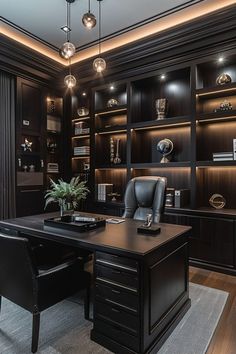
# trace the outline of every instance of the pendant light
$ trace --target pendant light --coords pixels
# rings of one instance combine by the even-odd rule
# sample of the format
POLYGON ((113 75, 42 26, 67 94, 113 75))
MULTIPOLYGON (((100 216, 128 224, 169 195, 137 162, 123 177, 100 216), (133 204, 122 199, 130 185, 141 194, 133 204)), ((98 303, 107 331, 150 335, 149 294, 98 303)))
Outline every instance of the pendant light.
POLYGON ((93 69, 98 73, 102 73, 106 68, 106 61, 100 56, 101 52, 101 1, 103 0, 98 0, 99 2, 99 55, 93 62, 93 69))
POLYGON ((88 0, 88 12, 83 15, 82 20, 83 25, 88 29, 91 29, 96 26, 96 19, 95 15, 90 12, 90 0, 88 0))
POLYGON ((69 57, 68 61, 69 59, 69 74, 65 76, 64 80, 64 84, 70 89, 74 87, 75 87, 76 83, 76 80, 75 75, 74 77, 71 73, 71 60, 69 57))
POLYGON ((67 4, 67 25, 64 27, 68 30, 66 30, 67 42, 65 42, 62 46, 59 51, 59 54, 62 58, 67 59, 71 58, 75 53, 75 49, 76 51, 74 44, 70 42, 70 34, 71 30, 70 25, 70 5, 76 0, 66 0, 67 4))

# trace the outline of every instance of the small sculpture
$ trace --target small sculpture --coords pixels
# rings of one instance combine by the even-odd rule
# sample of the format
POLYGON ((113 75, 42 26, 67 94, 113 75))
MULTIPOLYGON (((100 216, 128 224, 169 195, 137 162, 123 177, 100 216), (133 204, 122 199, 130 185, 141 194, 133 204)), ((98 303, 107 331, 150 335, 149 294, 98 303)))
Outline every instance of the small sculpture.
POLYGON ((85 116, 89 114, 89 109, 85 107, 81 107, 77 109, 77 111, 78 115, 82 117, 83 116, 85 116))
POLYGON ((228 111, 233 109, 231 102, 230 102, 226 100, 225 100, 221 103, 220 104, 219 109, 215 109, 215 112, 228 111))
POLYGON ((111 136, 110 141, 110 162, 113 163, 114 161, 114 155, 115 157, 114 152, 114 140, 111 136))
POLYGON ((116 99, 112 98, 108 100, 107 103, 107 107, 111 107, 118 106, 119 105, 119 101, 116 99))
POLYGON ((222 195, 218 194, 213 194, 209 200, 210 205, 216 209, 221 209, 225 206, 226 202, 225 198, 222 195))
POLYGON ((23 147, 24 152, 28 152, 26 151, 32 152, 32 145, 33 143, 26 138, 25 137, 24 142, 25 143, 21 144, 22 149, 23 147))
POLYGON ((220 75, 219 75, 216 80, 216 84, 218 85, 222 85, 227 84, 232 82, 232 80, 230 76, 228 74, 224 73, 220 75))
POLYGON ((33 165, 29 165, 29 172, 35 172, 35 165, 31 164, 33 165))
POLYGON ((121 163, 121 159, 119 153, 120 139, 117 139, 116 142, 116 155, 113 160, 114 165, 115 164, 119 164, 121 163))
POLYGON ((157 121, 158 120, 166 118, 166 116, 168 108, 168 100, 165 98, 160 98, 156 100, 155 103, 157 117, 157 121))
POLYGON ((157 149, 163 156, 160 162, 162 163, 166 163, 170 162, 170 160, 169 158, 168 160, 166 156, 170 155, 173 150, 173 142, 169 139, 165 138, 165 139, 159 141, 157 145, 157 149))

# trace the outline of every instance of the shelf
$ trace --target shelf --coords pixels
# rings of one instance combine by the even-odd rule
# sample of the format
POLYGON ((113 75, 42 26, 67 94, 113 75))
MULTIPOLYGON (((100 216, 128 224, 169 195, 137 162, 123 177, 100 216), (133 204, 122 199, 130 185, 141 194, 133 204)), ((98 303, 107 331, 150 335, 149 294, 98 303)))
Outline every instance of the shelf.
POLYGON ((232 216, 235 216, 236 218, 236 209, 223 208, 221 209, 216 209, 212 207, 202 207, 194 209, 189 208, 187 207, 181 208, 169 207, 165 207, 164 213, 168 213, 185 214, 195 214, 209 216, 219 216, 232 218, 232 216))
POLYGON ((99 116, 103 115, 114 114, 121 113, 127 111, 127 106, 125 105, 121 105, 123 106, 117 106, 113 108, 111 107, 104 109, 95 111, 95 116, 99 116))
POLYGON ((125 164, 118 164, 116 165, 104 165, 96 166, 95 169, 100 170, 106 170, 121 169, 126 169, 127 167, 127 165, 125 164))
POLYGON ((47 130, 47 134, 58 135, 62 134, 61 133, 61 131, 51 130, 47 130))
POLYGON ((60 174, 60 172, 51 172, 47 171, 46 174, 60 174))
POLYGON ((73 123, 80 122, 80 121, 89 120, 90 118, 90 116, 85 116, 81 117, 73 119, 72 120, 73 123))
POLYGON ((162 168, 179 167, 190 167, 190 162, 175 162, 163 163, 159 163, 153 162, 155 163, 133 163, 131 164, 131 168, 136 169, 145 169, 158 168, 162 168))
POLYGON ((215 167, 226 167, 235 166, 236 168, 236 160, 232 161, 198 161, 196 162, 196 166, 200 168, 215 167))
POLYGON ((225 121, 236 120, 236 110, 229 110, 227 111, 217 112, 198 114, 198 115, 196 119, 199 123, 204 122, 210 122, 225 121))
POLYGON ((90 158, 90 155, 83 155, 79 156, 72 156, 72 159, 86 159, 90 158))
POLYGON ((72 135, 72 139, 79 139, 86 138, 90 138, 90 135, 88 134, 81 134, 73 136, 72 135))
POLYGON ((139 130, 158 129, 163 128, 171 126, 177 126, 190 125, 191 123, 189 116, 180 116, 178 117, 167 118, 160 120, 155 120, 144 122, 133 123, 131 124, 131 128, 135 130, 139 130))
POLYGON ((101 135, 104 134, 109 134, 116 133, 114 134, 127 132, 127 125, 121 125, 119 126, 113 126, 108 128, 102 129, 98 129, 97 128, 96 133, 101 135))
POLYGON ((37 157, 41 155, 41 153, 37 152, 18 152, 18 155, 24 156, 28 156, 37 157))
POLYGON ((205 97, 210 98, 214 98, 221 97, 232 94, 236 94, 236 83, 230 83, 232 84, 227 84, 219 86, 215 86, 210 88, 205 88, 196 90, 196 96, 203 98, 205 97))

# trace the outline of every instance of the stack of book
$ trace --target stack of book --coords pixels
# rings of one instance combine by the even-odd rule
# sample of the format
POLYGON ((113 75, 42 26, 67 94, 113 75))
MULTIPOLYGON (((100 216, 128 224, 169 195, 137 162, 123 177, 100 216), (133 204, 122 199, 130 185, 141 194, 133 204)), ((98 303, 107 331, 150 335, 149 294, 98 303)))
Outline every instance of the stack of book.
POLYGON ((88 127, 84 128, 83 126, 83 122, 79 122, 75 124, 75 135, 85 134, 89 134, 90 132, 90 128, 88 127))
POLYGON ((74 155, 77 156, 89 155, 90 153, 90 146, 77 146, 79 147, 74 147, 74 155))
POLYGON ((233 161, 234 157, 233 159, 233 152, 221 152, 219 153, 213 153, 213 161, 233 161))
POLYGON ((59 173, 59 167, 58 163, 48 163, 47 166, 47 172, 52 173, 59 173))
POLYGON ((107 201, 108 197, 108 194, 112 193, 113 189, 113 184, 105 183, 99 183, 101 184, 97 184, 97 200, 100 201, 107 201))

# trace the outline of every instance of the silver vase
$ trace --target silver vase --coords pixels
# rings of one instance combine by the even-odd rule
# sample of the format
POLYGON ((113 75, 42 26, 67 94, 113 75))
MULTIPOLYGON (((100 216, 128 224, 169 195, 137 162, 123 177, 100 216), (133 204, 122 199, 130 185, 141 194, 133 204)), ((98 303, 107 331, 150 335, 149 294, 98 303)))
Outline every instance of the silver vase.
POLYGON ((168 106, 168 100, 165 98, 158 98, 160 99, 156 99, 155 103, 157 118, 157 120, 164 119, 166 117, 168 106))

